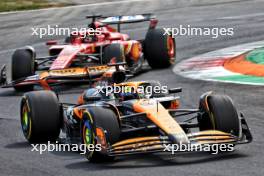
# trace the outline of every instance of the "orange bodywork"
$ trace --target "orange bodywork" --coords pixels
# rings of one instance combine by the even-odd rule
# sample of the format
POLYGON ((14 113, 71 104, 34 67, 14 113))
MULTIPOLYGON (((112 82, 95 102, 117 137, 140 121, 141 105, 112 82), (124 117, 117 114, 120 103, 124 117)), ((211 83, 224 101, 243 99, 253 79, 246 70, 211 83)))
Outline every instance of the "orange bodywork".
MULTIPOLYGON (((38 83, 46 90, 51 90, 49 83, 51 83, 55 82, 60 79, 60 77, 67 77, 73 76, 71 77, 78 76, 83 77, 85 78, 89 76, 97 75, 98 77, 99 78, 94 78, 98 81, 105 78, 111 78, 111 77, 116 70, 115 68, 110 66, 105 65, 101 65, 99 66, 81 67, 69 68, 58 70, 51 70, 40 73, 38 83), (56 77, 53 79, 51 78, 56 77)), ((125 70, 121 67, 120 69, 123 70, 125 70)))
POLYGON ((87 75, 89 73, 105 72, 107 73, 109 72, 111 73, 115 71, 113 67, 110 67, 106 65, 102 65, 104 66, 95 66, 80 68, 82 67, 70 68, 58 70, 54 70, 43 72, 40 75, 40 79, 44 79, 48 77, 49 76, 78 76, 87 75))
POLYGON ((184 133, 184 132, 177 122, 172 118, 167 109, 166 109, 159 103, 153 99, 148 100, 146 99, 140 99, 142 100, 138 100, 133 106, 133 109, 137 112, 142 113, 142 112, 147 114, 147 117, 168 134, 171 134, 184 133))
POLYGON ((172 118, 167 109, 165 109, 161 103, 154 99, 141 99, 139 100, 133 104, 133 108, 136 112, 141 113, 146 113, 147 117, 148 118, 161 129, 167 134, 172 135, 177 141, 181 141, 184 143, 188 143, 188 138, 183 130, 177 122, 172 118))
MULTIPOLYGON (((172 135, 181 134, 185 134, 185 133, 177 122, 172 118, 167 109, 165 109, 161 103, 154 99, 138 99, 133 105, 133 109, 135 112, 142 113, 146 113, 148 118, 160 128, 168 134, 174 134, 172 135)), ((134 87, 136 90, 142 83, 146 83, 143 81, 140 81, 136 82, 128 82, 116 84, 113 86, 127 86, 134 87)), ((172 101, 171 108, 175 109, 179 107, 179 100, 172 101)), ((82 104, 84 103, 83 99, 83 95, 81 95, 78 100, 78 104, 82 104)), ((75 108, 75 112, 78 117, 81 118, 81 114, 79 109, 78 111, 78 108, 75 108)))
POLYGON ((145 81, 138 81, 136 82, 128 82, 116 84, 113 85, 116 86, 128 86, 135 87, 137 90, 138 86, 139 86, 143 83, 145 83, 145 81))

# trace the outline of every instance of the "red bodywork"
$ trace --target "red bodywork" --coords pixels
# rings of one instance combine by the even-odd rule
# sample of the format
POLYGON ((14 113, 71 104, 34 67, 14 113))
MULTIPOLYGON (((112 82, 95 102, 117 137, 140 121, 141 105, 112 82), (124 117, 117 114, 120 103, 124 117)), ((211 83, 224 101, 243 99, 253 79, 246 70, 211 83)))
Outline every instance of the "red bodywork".
MULTIPOLYGON (((95 26, 96 24, 96 29, 100 29, 100 34, 94 35, 94 41, 89 42, 85 42, 84 39, 84 34, 80 33, 72 38, 70 45, 54 45, 50 47, 50 52, 52 52, 52 50, 56 50, 61 51, 58 56, 56 60, 51 64, 50 70, 55 70, 69 68, 72 62, 75 58, 78 53, 87 54, 92 54, 96 52, 96 48, 108 45, 112 43, 118 43, 123 45, 124 46, 124 50, 126 55, 132 54, 133 55, 132 51, 133 51, 132 47, 137 47, 140 52, 142 52, 142 47, 140 42, 135 40, 130 40, 129 36, 127 34, 123 34, 115 31, 115 29, 108 25, 101 27, 99 27, 103 24, 99 22, 94 22, 95 26)), ((135 59, 139 59, 137 58, 132 58, 135 59)))
MULTIPOLYGON (((120 33, 120 24, 150 21, 149 29, 153 29, 156 27, 158 20, 154 18, 149 14, 141 14, 143 15, 128 16, 110 17, 105 20, 101 20, 96 21, 94 16, 92 22, 87 30, 82 32, 74 33, 69 37, 69 41, 63 44, 57 44, 57 41, 48 41, 46 44, 50 46, 49 51, 50 56, 42 58, 35 58, 35 65, 36 71, 42 71, 32 75, 15 80, 12 80, 9 84, 6 79, 5 73, 6 71, 5 66, 1 71, 1 82, 2 88, 16 87, 34 85, 40 85, 45 89, 50 90, 52 85, 71 83, 79 83, 96 82, 101 80, 105 80, 117 78, 126 78, 125 71, 129 71, 130 64, 136 63, 140 62, 143 55, 143 48, 141 40, 131 40, 127 34, 120 33), (103 61, 103 48, 113 43, 121 44, 124 55, 123 61, 116 61, 114 57, 107 61, 103 61), (118 25, 117 30, 109 25, 116 24, 118 25), (109 18, 114 19, 118 18, 118 20, 109 22, 109 18), (123 67, 117 69, 118 65, 123 67), (45 66, 47 62, 49 65, 45 66)), ((34 48, 29 46, 24 48, 27 50, 35 57, 36 55, 34 48)))

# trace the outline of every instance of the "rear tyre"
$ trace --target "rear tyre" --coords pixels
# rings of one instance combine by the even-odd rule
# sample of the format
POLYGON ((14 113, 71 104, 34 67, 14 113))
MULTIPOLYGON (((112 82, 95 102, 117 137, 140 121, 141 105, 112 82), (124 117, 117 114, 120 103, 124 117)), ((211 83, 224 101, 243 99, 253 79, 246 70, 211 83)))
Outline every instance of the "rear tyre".
POLYGON ((58 138, 60 132, 60 128, 62 123, 62 119, 60 115, 60 108, 59 103, 57 97, 54 92, 48 91, 36 91, 30 92, 25 94, 22 99, 21 104, 21 124, 22 130, 26 139, 31 143, 54 141, 58 138))
POLYGON ((166 68, 173 64, 175 59, 175 41, 172 37, 172 36, 167 35, 163 35, 164 31, 161 29, 151 29, 147 32, 146 37, 144 43, 144 55, 148 62, 151 67, 155 69, 156 68, 166 68))
MULTIPOLYGON (((118 141, 120 136, 120 129, 117 115, 110 109, 108 109, 100 107, 91 107, 90 109, 89 107, 89 112, 85 112, 83 115, 84 123, 83 121, 82 136, 83 143, 87 145, 92 144, 95 146, 97 144, 96 137, 96 127, 99 127, 107 131, 107 133, 108 141, 111 145, 118 141)), ((92 162, 103 162, 107 161, 112 160, 115 158, 110 156, 109 156, 100 152, 101 151, 87 151, 85 155, 86 155, 87 159, 92 162)))
MULTIPOLYGON (((12 63, 11 61, 12 71, 11 69, 12 75, 12 81, 13 81, 26 77, 34 75, 35 71, 35 59, 33 55, 29 50, 23 49, 19 49, 15 51, 12 57, 12 63)), ((20 91, 29 91, 33 89, 33 85, 26 85, 24 86, 14 86, 15 90, 20 91)))
MULTIPOLYGON (((213 129, 221 131, 228 133, 230 133, 236 136, 239 136, 240 128, 239 119, 237 111, 233 104, 233 103, 230 97, 225 95, 209 95, 208 100, 209 112, 204 112, 203 115, 198 118, 198 121, 200 126, 200 130, 202 131, 207 130, 211 130, 213 129)), ((203 109, 205 108, 201 107, 199 107, 203 109)))
POLYGON ((114 63, 123 62, 125 61, 125 57, 123 45, 116 43, 114 43, 109 45, 104 48, 103 59, 103 64, 107 64, 111 62, 116 62, 114 63))

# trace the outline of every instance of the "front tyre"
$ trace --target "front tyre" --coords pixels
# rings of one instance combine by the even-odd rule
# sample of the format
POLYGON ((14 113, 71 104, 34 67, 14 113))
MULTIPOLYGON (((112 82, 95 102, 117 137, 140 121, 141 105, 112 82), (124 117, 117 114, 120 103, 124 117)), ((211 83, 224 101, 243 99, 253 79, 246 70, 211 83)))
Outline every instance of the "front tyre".
MULTIPOLYGON (((95 146, 99 143, 98 142, 96 138, 97 135, 96 128, 100 128, 106 131, 107 133, 108 140, 107 142, 111 145, 118 141, 120 136, 120 129, 117 115, 110 109, 105 108, 101 107, 90 107, 89 110, 84 112, 83 117, 82 136, 81 134, 83 143, 87 146, 91 145, 95 146)), ((85 154, 88 160, 92 162, 99 162, 108 161, 113 159, 113 157, 107 155, 99 151, 93 150, 94 151, 87 150, 85 154)))
POLYGON ((26 139, 31 143, 41 142, 54 141, 58 138, 60 132, 60 128, 62 123, 62 119, 60 115, 60 108, 59 103, 57 97, 54 92, 48 91, 36 91, 30 92, 25 94, 22 99, 21 104, 21 125, 23 133, 26 139))
POLYGON ((199 126, 201 131, 208 130, 217 130, 232 134, 238 137, 240 133, 240 126, 238 114, 236 109, 234 106, 232 101, 230 97, 226 95, 219 95, 211 94, 213 95, 208 95, 207 100, 206 99, 208 106, 209 110, 204 110, 207 108, 203 106, 207 103, 200 102, 200 108, 202 112, 203 112, 201 116, 198 117, 199 126))

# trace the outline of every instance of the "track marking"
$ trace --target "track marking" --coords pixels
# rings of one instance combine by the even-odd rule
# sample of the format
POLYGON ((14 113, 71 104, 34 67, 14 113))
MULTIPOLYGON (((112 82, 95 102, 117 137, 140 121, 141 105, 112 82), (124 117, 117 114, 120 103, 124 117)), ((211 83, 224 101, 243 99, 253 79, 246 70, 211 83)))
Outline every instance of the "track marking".
POLYGON ((246 75, 230 71, 224 68, 224 63, 230 59, 257 48, 260 48, 264 46, 264 41, 260 41, 256 42, 250 43, 234 46, 214 51, 193 57, 189 59, 182 61, 173 68, 173 71, 177 74, 187 78, 211 81, 226 82, 230 82, 242 84, 259 85, 264 85, 264 77, 259 77, 250 75, 246 75))

